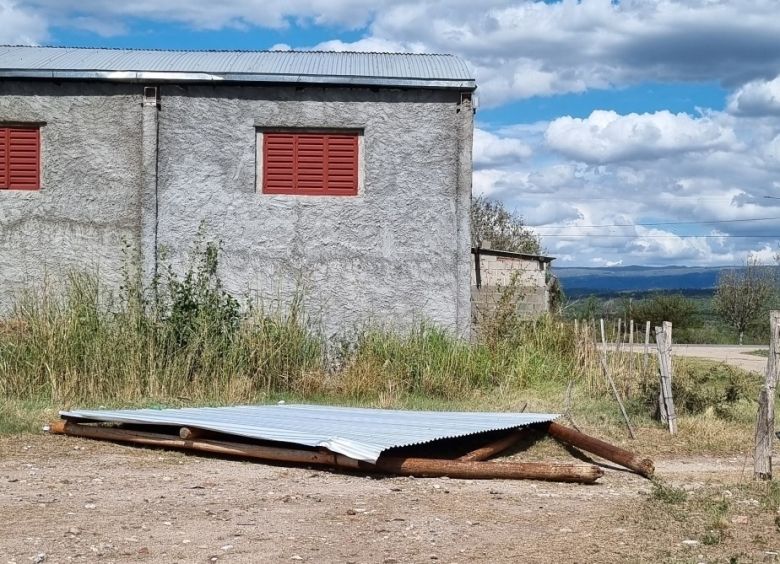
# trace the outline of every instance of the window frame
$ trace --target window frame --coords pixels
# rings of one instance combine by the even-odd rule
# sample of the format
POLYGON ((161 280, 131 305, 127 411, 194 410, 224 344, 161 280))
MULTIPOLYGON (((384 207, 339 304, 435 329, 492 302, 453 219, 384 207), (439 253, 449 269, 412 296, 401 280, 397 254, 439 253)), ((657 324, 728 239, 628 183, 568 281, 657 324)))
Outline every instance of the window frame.
MULTIPOLYGON (((276 127, 271 128, 256 126, 256 154, 257 158, 256 177, 256 191, 262 195, 272 197, 284 196, 327 197, 357 197, 362 194, 363 186, 364 129, 358 128, 276 127), (288 190, 278 189, 268 189, 267 184, 267 144, 268 136, 276 134, 298 136, 342 136, 354 137, 355 143, 355 181, 354 188, 349 190, 329 190, 327 186, 321 190, 303 189, 292 188, 288 190)), ((294 161, 293 166, 297 167, 298 163, 294 161)))
POLYGON ((10 191, 34 192, 41 190, 42 178, 41 166, 42 162, 41 146, 42 144, 41 137, 42 139, 41 131, 44 124, 36 122, 31 123, 19 122, 0 122, 0 130, 6 130, 3 152, 6 160, 5 164, 6 178, 0 177, 0 191, 10 191), (34 182, 30 185, 11 185, 10 163, 11 133, 14 130, 35 131, 35 175, 34 182))

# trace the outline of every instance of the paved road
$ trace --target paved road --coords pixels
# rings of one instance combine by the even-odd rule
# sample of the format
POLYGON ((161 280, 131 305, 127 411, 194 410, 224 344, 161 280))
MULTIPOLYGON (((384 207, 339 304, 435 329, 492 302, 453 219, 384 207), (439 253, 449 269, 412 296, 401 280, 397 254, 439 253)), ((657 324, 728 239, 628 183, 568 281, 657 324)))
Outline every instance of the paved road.
MULTIPOLYGON (((753 345, 744 346, 734 345, 673 344, 673 356, 679 356, 699 358, 721 362, 747 370, 761 373, 765 373, 767 358, 746 353, 759 350, 767 350, 769 346, 753 345)), ((634 351, 642 353, 643 345, 635 345, 634 351)), ((627 344, 622 344, 622 350, 627 351, 627 344)), ((615 345, 610 343, 609 349, 614 351, 615 345)))
POLYGON ((767 350, 768 346, 758 346, 700 345, 676 344, 673 345, 673 356, 680 356, 693 357, 719 361, 748 370, 758 372, 763 372, 766 368, 767 359, 764 357, 748 354, 749 352, 759 350, 767 350))

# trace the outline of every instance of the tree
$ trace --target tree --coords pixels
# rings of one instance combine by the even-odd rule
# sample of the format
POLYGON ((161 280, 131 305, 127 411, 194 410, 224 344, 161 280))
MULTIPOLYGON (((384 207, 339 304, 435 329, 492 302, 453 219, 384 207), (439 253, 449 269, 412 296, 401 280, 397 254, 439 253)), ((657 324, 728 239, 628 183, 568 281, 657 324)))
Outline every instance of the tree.
POLYGON ((506 209, 500 201, 489 200, 481 196, 472 200, 471 207, 471 226, 472 246, 476 247, 483 246, 483 242, 489 241, 492 248, 507 251, 532 254, 538 254, 542 253, 540 238, 530 229, 526 227, 521 216, 506 209))
POLYGON ((650 321, 653 327, 660 326, 663 321, 670 321, 677 330, 689 326, 696 309, 693 301, 680 294, 669 294, 659 293, 632 306, 632 315, 641 321, 650 321))
POLYGON ((738 331, 739 335, 739 345, 743 342, 744 333, 750 325, 756 321, 769 304, 774 292, 774 281, 772 271, 760 263, 757 259, 749 258, 744 268, 727 270, 721 274, 716 291, 714 301, 715 310, 725 322, 738 331))

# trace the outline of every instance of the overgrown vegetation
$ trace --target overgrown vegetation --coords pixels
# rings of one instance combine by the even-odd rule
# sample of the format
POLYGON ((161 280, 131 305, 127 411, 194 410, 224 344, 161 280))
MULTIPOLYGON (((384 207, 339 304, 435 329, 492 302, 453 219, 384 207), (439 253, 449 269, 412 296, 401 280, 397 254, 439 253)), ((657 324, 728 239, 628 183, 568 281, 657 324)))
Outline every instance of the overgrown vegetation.
POLYGON ((542 251, 540 238, 532 230, 525 226, 524 220, 521 216, 506 209, 502 202, 481 197, 472 199, 470 211, 472 246, 476 247, 485 246, 489 243, 491 248, 507 251, 534 254, 540 254, 542 251))
MULTIPOLYGON (((738 330, 725 322, 716 310, 713 291, 684 292, 668 293, 657 292, 600 296, 590 296, 571 301, 563 307, 564 315, 570 319, 589 320, 603 318, 607 321, 610 337, 614 339, 615 323, 618 318, 623 320, 624 341, 628 339, 628 321, 632 318, 643 333, 645 321, 651 321, 653 328, 662 320, 672 321, 674 329, 674 343, 735 344, 739 342, 738 330)), ((769 332, 768 310, 780 308, 780 294, 775 293, 764 302, 758 317, 745 327, 743 338, 743 344, 767 344, 769 332)))
MULTIPOLYGON (((529 322, 517 316, 509 293, 476 342, 466 342, 437 327, 421 323, 404 332, 364 327, 338 344, 327 342, 307 315, 301 295, 284 308, 266 309, 261 304, 241 303, 226 292, 219 278, 219 246, 200 241, 183 269, 163 268, 152 292, 142 287, 128 268, 127 282, 116 296, 106 291, 88 274, 72 274, 61 286, 40 288, 22 296, 14 310, 0 325, 0 433, 32 430, 62 407, 212 404, 270 401, 279 398, 392 407, 516 410, 526 402, 529 410, 560 411, 565 408, 581 423, 605 425, 622 435, 620 417, 602 374, 593 326, 548 315, 529 322), (571 382, 573 393, 569 400, 565 390, 571 382)), ((675 363, 675 393, 679 400, 680 425, 700 444, 734 445, 732 425, 712 426, 712 421, 729 421, 752 426, 757 378, 729 367, 684 360, 675 363)), ((635 424, 654 426, 651 418, 658 392, 654 355, 629 354, 624 350, 609 355, 608 363, 635 424)))
POLYGON ((757 322, 762 313, 766 311, 767 306, 775 292, 775 279, 772 271, 763 266, 756 259, 748 259, 744 269, 725 271, 720 277, 714 298, 714 306, 716 311, 723 320, 739 333, 739 344, 743 343, 744 335, 748 328, 757 322))

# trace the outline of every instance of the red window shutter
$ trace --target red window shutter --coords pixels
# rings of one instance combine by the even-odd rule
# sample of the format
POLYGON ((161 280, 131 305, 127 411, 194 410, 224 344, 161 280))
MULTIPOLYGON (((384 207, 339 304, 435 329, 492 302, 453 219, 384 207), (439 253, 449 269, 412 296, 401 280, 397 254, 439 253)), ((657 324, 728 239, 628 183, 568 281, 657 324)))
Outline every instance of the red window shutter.
POLYGON ((23 190, 37 190, 40 186, 40 142, 39 127, 5 127, 0 129, 0 188, 23 190))
POLYGON ((291 134, 264 134, 263 161, 264 165, 263 180, 263 193, 284 194, 293 193, 295 185, 295 136, 291 134))
POLYGON ((263 152, 263 193, 273 194, 322 195, 356 195, 358 186, 358 133, 328 134, 311 132, 291 133, 264 133, 263 152))
POLYGON ((357 135, 330 135, 327 139, 327 153, 328 157, 326 163, 327 184, 329 193, 338 194, 353 195, 357 193, 358 177, 358 140, 357 135))
POLYGON ((9 133, 8 128, 4 128, 0 127, 0 189, 7 189, 9 184, 8 179, 8 152, 9 150, 8 145, 9 133))
POLYGON ((296 138, 296 161, 295 165, 296 179, 295 192, 299 194, 319 195, 327 193, 327 188, 325 172, 325 165, 327 161, 326 144, 326 137, 318 134, 298 134, 296 138))

